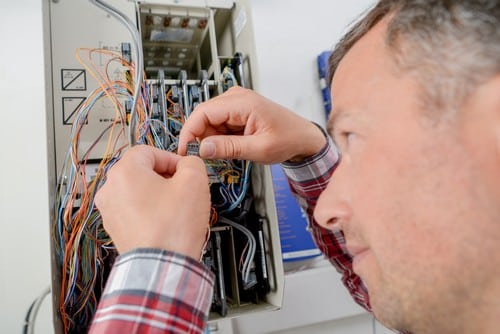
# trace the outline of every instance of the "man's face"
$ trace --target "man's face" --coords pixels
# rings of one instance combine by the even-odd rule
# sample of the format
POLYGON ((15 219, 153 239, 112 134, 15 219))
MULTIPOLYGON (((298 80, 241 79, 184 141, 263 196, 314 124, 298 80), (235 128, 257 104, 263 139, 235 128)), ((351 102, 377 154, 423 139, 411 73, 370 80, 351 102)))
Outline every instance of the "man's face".
MULTIPOLYGON (((381 22, 355 44, 339 65, 332 83, 333 108, 329 127, 342 153, 342 160, 318 203, 315 216, 320 225, 332 229, 341 228, 345 234, 347 247, 354 257, 353 268, 367 286, 375 315, 388 326, 417 333, 461 333, 465 328, 460 315, 474 316, 474 305, 477 312, 487 303, 488 293, 498 293, 499 268, 500 238, 500 156, 498 148, 498 117, 484 111, 488 106, 483 106, 491 92, 480 87, 459 112, 454 113, 437 110, 425 110, 417 84, 410 75, 397 70, 384 43, 385 23, 381 22), (497 124, 495 136, 492 124, 497 124)), ((496 308, 500 296, 496 294, 496 308)))

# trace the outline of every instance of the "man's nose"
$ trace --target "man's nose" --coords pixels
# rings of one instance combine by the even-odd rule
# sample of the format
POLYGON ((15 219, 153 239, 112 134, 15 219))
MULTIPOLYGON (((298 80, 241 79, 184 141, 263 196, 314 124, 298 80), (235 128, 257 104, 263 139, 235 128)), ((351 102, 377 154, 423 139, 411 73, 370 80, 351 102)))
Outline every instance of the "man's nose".
POLYGON ((330 180, 326 189, 321 193, 314 211, 314 217, 317 223, 324 228, 331 230, 343 230, 343 224, 351 219, 352 215, 352 210, 350 200, 350 193, 347 166, 341 162, 334 172, 330 180))

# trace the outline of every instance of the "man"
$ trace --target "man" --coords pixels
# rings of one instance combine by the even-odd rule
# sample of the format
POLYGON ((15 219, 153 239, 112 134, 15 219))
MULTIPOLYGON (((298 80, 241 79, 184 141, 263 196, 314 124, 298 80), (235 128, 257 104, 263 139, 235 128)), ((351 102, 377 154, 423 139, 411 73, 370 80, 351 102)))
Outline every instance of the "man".
MULTIPOLYGON (((330 59, 333 106, 328 128, 341 152, 341 162, 336 148, 315 125, 250 91, 235 88, 196 109, 181 132, 179 153, 184 154, 186 143, 196 138, 201 139, 200 155, 207 158, 236 157, 267 163, 281 162, 301 203, 314 218, 312 226, 316 243, 343 275, 344 282, 356 301, 373 312, 382 323, 396 330, 417 333, 496 333, 500 310, 500 119, 500 0, 416 1, 381 0, 341 41, 330 59)), ((94 329, 143 323, 153 311, 147 308, 160 308, 168 326, 191 325, 190 330, 201 333, 209 306, 211 275, 193 261, 201 252, 208 219, 208 191, 202 162, 193 157, 184 158, 146 148, 135 148, 114 167, 97 199, 106 227, 128 263, 128 271, 139 267, 140 247, 154 247, 157 267, 169 267, 157 275, 172 281, 159 287, 138 288, 145 293, 167 295, 189 306, 192 312, 179 317, 179 311, 146 304, 146 310, 128 321, 116 321, 121 314, 111 312, 109 321, 105 310, 116 302, 131 307, 149 299, 128 302, 130 286, 121 282, 126 272, 116 265, 95 320, 94 329), (203 284, 201 289, 179 287, 182 277, 196 277, 203 284), (152 192, 160 199, 158 203, 137 202, 142 191, 152 192), (117 216, 122 203, 127 203, 126 216, 117 216), (171 318, 183 318, 173 325, 171 318)))

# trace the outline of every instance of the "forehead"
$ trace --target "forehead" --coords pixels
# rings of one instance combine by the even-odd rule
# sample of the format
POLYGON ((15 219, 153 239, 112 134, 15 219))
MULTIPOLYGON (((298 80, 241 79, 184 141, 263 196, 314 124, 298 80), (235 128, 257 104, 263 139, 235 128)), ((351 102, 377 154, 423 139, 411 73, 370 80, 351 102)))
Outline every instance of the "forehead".
POLYGON ((395 97, 391 95, 391 90, 395 88, 398 84, 398 79, 395 75, 395 66, 390 53, 385 44, 385 40, 387 25, 387 20, 383 20, 377 24, 357 42, 353 46, 346 54, 340 62, 332 81, 331 88, 333 106, 328 125, 330 129, 338 117, 346 112, 352 113, 353 112, 372 109, 373 104, 387 103, 395 97))
POLYGON ((333 94, 340 95, 343 91, 343 87, 360 77, 373 80, 378 78, 382 74, 381 70, 386 68, 389 62, 389 53, 386 49, 385 44, 385 38, 387 26, 386 20, 382 20, 371 29, 352 46, 339 63, 331 84, 333 94))

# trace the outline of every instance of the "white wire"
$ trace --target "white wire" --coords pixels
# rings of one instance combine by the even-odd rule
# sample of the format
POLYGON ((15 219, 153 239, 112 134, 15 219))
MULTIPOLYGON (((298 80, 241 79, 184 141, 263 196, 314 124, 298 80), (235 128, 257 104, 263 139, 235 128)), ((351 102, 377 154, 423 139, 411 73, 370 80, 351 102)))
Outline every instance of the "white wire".
POLYGON ((245 234, 249 240, 249 249, 246 258, 244 262, 242 273, 244 283, 246 286, 249 282, 249 277, 250 273, 251 265, 254 259, 256 250, 256 242, 255 238, 251 232, 247 228, 240 224, 238 224, 228 219, 223 217, 219 217, 219 220, 221 223, 229 225, 239 230, 245 234))

